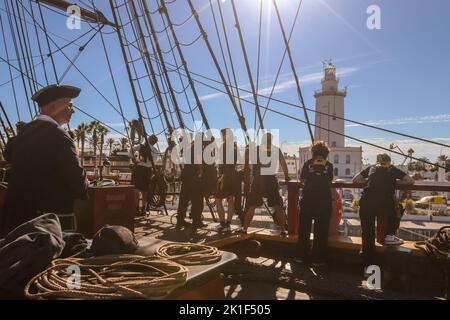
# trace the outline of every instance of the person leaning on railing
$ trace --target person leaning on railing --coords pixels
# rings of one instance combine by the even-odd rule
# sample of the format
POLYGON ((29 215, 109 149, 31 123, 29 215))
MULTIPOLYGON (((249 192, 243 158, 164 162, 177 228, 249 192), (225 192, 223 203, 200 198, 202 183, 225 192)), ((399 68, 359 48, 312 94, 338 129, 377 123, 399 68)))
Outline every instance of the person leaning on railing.
POLYGON ((362 236, 362 244, 361 255, 363 260, 364 268, 375 263, 375 217, 383 217, 387 218, 387 227, 384 242, 389 245, 398 245, 403 243, 403 240, 395 236, 396 231, 398 227, 396 210, 395 191, 395 183, 408 184, 414 184, 414 180, 405 173, 391 164, 391 159, 388 154, 377 154, 377 164, 369 167, 357 174, 353 179, 353 183, 366 183, 360 201, 360 209, 359 213, 361 222, 362 236))

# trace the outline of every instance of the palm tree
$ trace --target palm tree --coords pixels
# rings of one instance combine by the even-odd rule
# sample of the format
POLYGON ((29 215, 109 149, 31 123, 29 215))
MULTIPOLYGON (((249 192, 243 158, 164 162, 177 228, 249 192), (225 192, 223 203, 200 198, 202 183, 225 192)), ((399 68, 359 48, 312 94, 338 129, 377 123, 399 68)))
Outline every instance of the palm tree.
POLYGON ((115 143, 115 139, 111 138, 109 138, 106 140, 106 144, 109 148, 109 157, 111 157, 112 151, 113 150, 113 146, 115 143))
POLYGON ((105 127, 103 125, 99 125, 98 130, 99 135, 100 133, 100 143, 99 148, 100 148, 99 160, 99 164, 100 166, 102 162, 103 150, 105 140, 105 136, 109 133, 109 130, 105 127))
POLYGON ((438 162, 443 161, 447 161, 448 159, 449 158, 445 155, 441 155, 439 156, 438 156, 437 160, 438 162))
POLYGON ((93 153, 94 165, 95 163, 96 156, 97 152, 97 149, 99 141, 99 128, 100 124, 99 121, 93 121, 89 123, 88 128, 88 133, 91 134, 91 142, 93 149, 93 153))
POLYGON ((86 136, 88 132, 88 125, 84 123, 80 123, 77 127, 76 132, 77 141, 80 141, 81 143, 81 152, 80 157, 81 161, 81 165, 83 165, 84 161, 84 149, 86 140, 86 136))
POLYGON ((409 163, 411 164, 412 159, 412 155, 415 153, 414 149, 410 148, 407 152, 410 159, 409 163))
POLYGON ((121 151, 126 151, 126 150, 128 146, 128 139, 125 137, 121 137, 119 141, 121 146, 121 151))

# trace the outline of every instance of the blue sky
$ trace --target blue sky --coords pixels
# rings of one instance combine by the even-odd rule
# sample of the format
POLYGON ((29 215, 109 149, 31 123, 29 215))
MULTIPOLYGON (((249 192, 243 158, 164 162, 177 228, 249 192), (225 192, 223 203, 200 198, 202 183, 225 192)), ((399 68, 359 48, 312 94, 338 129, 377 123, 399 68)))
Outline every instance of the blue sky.
MULTIPOLYGON (((323 59, 332 58, 337 68, 341 86, 349 86, 345 105, 347 118, 374 124, 390 129, 450 143, 450 97, 448 93, 450 84, 450 43, 448 36, 450 28, 450 2, 445 0, 369 0, 303 0, 299 17, 292 36, 291 47, 307 107, 314 107, 314 91, 319 89, 323 59), (381 30, 369 30, 366 25, 368 5, 378 5, 381 10, 381 30)), ((253 75, 256 82, 259 7, 262 2, 263 10, 259 87, 265 95, 270 92, 284 49, 280 31, 271 0, 236 0, 237 7, 253 75)), ((100 39, 98 34, 87 46, 76 62, 77 66, 114 105, 118 107, 100 39)), ((62 82, 79 86, 83 89, 82 95, 75 101, 78 106, 119 130, 123 130, 122 119, 73 67, 62 82)), ((434 160, 438 154, 450 154, 450 149, 417 142, 404 138, 349 124, 346 128, 346 134, 387 147, 393 142, 403 149, 414 148, 417 157, 426 156, 434 160)), ((104 27, 105 38, 126 118, 136 118, 136 111, 116 35, 110 27, 104 27)), ((198 83, 196 87, 202 99, 205 111, 212 126, 216 128, 227 127, 238 128, 238 122, 227 97, 198 83)), ((305 125, 268 112, 265 122, 266 127, 280 129, 280 139, 287 151, 291 153, 309 140, 305 125)), ((250 89, 249 82, 229 0, 221 1, 238 83, 244 89, 250 89)), ((204 43, 201 39, 190 46, 182 47, 191 71, 216 79, 220 79, 204 43)), ((70 40, 90 30, 90 26, 83 22, 80 30, 68 30, 65 25, 66 18, 44 8, 47 28, 54 33, 51 37, 60 47, 68 42, 55 36, 56 34, 70 40)), ((193 0, 223 69, 225 70, 208 0, 193 0)), ((298 104, 295 86, 287 58, 283 66, 274 97, 298 104)), ((17 117, 10 82, 7 64, 0 61, 0 98, 14 121, 17 117)), ((299 0, 277 0, 285 28, 290 30, 299 0)), ((175 31, 181 42, 189 43, 200 34, 193 18, 175 31)), ((184 0, 167 5, 172 19, 176 24, 184 21, 190 13, 184 0)), ((5 11, 5 2, 1 2, 0 7, 10 58, 16 58, 5 11)), ((21 77, 14 81, 19 98, 22 119, 29 121, 21 77)), ((271 102, 269 107, 303 118, 301 110, 271 102)), ((68 61, 60 54, 55 54, 55 60, 59 76, 68 67, 68 61)), ((253 126, 254 108, 245 102, 243 106, 249 128, 253 126)), ((113 18, 107 1, 94 1, 107 18, 113 18)), ((72 127, 90 119, 78 112, 72 120, 72 127)), ((173 87, 180 91, 181 83, 176 73, 170 72, 173 87)), ((372 160, 377 150, 363 146, 364 157, 372 160)), ((72 45, 63 50, 68 57, 75 57, 78 46, 72 45)), ((148 83, 142 79, 144 98, 153 96, 148 83)), ((166 51, 169 47, 165 34, 161 32, 159 39, 162 48, 166 51)), ((186 98, 181 94, 176 96, 182 109, 188 110, 186 98)), ((164 29, 158 13, 153 15, 156 30, 164 29)), ((150 116, 158 115, 152 99, 148 106, 150 116)), ((37 41, 31 36, 33 56, 38 54, 37 41)), ((38 81, 44 83, 42 67, 37 66, 38 81)), ((147 0, 150 10, 156 9, 156 0, 147 0)), ((2 37, 0 57, 7 58, 2 37)), ((161 122, 154 120, 155 131, 161 131, 161 122)), ((76 42, 83 45, 93 32, 76 42)), ((138 73, 144 76, 144 66, 137 64, 138 73)), ((187 114, 184 120, 192 128, 192 119, 187 114)), ((169 52, 164 58, 169 62, 174 63, 169 52)), ((188 98, 193 106, 193 95, 188 91, 188 98)), ((199 112, 194 112, 194 120, 200 120, 199 112)), ((213 1, 216 17, 218 13, 217 3, 213 1)), ((89 0, 77 2, 85 7, 89 0)), ((138 58, 138 52, 132 49, 132 55, 138 58)), ((47 70, 50 76, 51 65, 46 63, 47 70)), ((349 139, 348 145, 360 145, 349 139)), ((25 20, 32 21, 25 11, 25 20)), ((29 25, 30 36, 35 30, 29 25)), ((34 62, 39 64, 40 58, 35 57, 34 62)), ((21 1, 28 7, 29 1, 21 1)), ((45 50, 44 37, 41 42, 45 50)), ((222 89, 221 85, 211 84, 222 89)), ((13 69, 14 76, 19 74, 13 69)))

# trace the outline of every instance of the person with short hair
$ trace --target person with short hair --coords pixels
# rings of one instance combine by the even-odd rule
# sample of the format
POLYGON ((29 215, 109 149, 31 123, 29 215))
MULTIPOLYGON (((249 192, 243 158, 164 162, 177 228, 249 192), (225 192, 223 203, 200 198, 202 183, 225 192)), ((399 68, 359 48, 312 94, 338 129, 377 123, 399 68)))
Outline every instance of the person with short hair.
POLYGON ((220 159, 218 167, 219 176, 217 182, 217 188, 215 196, 215 200, 217 211, 219 218, 219 224, 216 229, 219 232, 227 232, 231 231, 231 222, 235 212, 235 202, 236 198, 241 192, 241 184, 238 173, 236 169, 238 152, 231 129, 227 128, 223 128, 221 131, 222 143, 219 148, 219 155, 220 159), (223 204, 223 199, 227 199, 228 207, 227 217, 225 219, 225 210, 223 204))
POLYGON ((159 154, 158 150, 155 146, 159 139, 153 134, 147 137, 147 143, 139 144, 130 149, 130 156, 134 164, 132 171, 132 183, 140 192, 142 199, 142 207, 138 209, 138 215, 145 215, 148 209, 148 195, 151 177, 154 173, 153 170, 157 163, 159 154))
MULTIPOLYGON (((283 198, 280 196, 278 179, 276 175, 279 164, 282 169, 284 176, 286 182, 290 180, 288 172, 288 168, 283 154, 279 148, 272 144, 273 137, 271 133, 264 133, 262 136, 262 142, 260 146, 256 147, 256 163, 253 164, 251 172, 252 173, 249 191, 246 200, 246 208, 242 226, 239 230, 239 232, 246 234, 255 213, 256 207, 264 205, 263 198, 267 198, 267 205, 274 209, 273 219, 280 229, 280 233, 283 237, 287 235, 286 222, 286 215, 284 211, 283 198), (262 158, 266 158, 264 162, 262 158)), ((247 147, 245 159, 246 170, 251 161, 250 156, 251 149, 247 147)))
POLYGON ((78 97, 81 89, 76 87, 64 85, 50 85, 36 92, 31 98, 39 105, 40 113, 36 119, 26 124, 20 131, 14 144, 10 159, 11 170, 5 206, 0 219, 0 238, 19 225, 45 213, 66 214, 73 213, 73 203, 76 198, 85 198, 87 189, 87 182, 84 169, 80 166, 74 143, 72 139, 61 126, 69 122, 74 112, 71 99, 78 97))
POLYGON ((364 268, 375 263, 375 219, 379 217, 386 217, 388 221, 385 239, 385 244, 396 245, 402 244, 403 240, 395 236, 398 226, 396 214, 395 189, 396 183, 409 184, 414 184, 414 180, 404 172, 392 165, 390 156, 387 153, 377 154, 377 163, 363 170, 353 178, 353 183, 364 183, 366 184, 363 190, 359 205, 360 207, 359 213, 361 222, 362 236, 362 244, 361 255, 363 260, 364 268))
POLYGON ((304 184, 300 204, 299 227, 296 257, 294 261, 302 263, 311 258, 313 266, 320 266, 326 263, 328 244, 328 236, 331 213, 332 213, 332 196, 331 183, 333 179, 333 165, 327 160, 330 150, 325 141, 317 141, 312 144, 310 150, 312 154, 312 158, 304 163, 300 176, 300 180, 304 184), (314 221, 314 235, 312 251, 310 245, 310 236, 313 219, 314 221))

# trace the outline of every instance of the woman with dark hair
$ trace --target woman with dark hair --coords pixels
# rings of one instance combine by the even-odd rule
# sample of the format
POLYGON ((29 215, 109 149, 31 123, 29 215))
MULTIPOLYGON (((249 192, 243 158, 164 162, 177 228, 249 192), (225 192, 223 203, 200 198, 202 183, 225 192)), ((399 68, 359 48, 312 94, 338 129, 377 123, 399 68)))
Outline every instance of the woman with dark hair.
POLYGON ((333 165, 327 159, 329 153, 329 149, 326 143, 322 141, 315 141, 311 147, 312 158, 304 163, 300 176, 300 180, 304 185, 300 205, 299 233, 298 238, 296 257, 294 261, 301 263, 310 258, 310 236, 312 224, 312 220, 314 220, 314 237, 311 257, 313 266, 320 266, 325 264, 327 253, 329 224, 332 208, 331 182, 333 179, 333 165))

